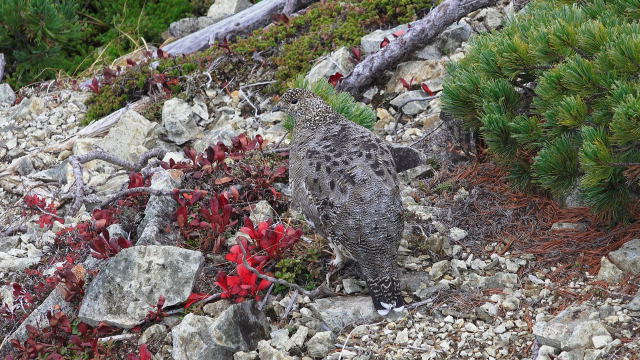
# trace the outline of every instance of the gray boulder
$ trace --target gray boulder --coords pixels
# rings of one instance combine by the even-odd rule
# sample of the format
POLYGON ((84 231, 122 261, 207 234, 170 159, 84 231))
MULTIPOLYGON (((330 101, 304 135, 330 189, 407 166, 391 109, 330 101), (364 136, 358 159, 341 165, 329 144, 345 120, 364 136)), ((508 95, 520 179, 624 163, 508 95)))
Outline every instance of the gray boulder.
POLYGON ((335 348, 332 331, 317 332, 307 343, 308 352, 310 356, 317 359, 324 358, 329 352, 335 348))
POLYGON ((593 320, 591 315, 598 312, 594 309, 587 306, 580 305, 567 308, 549 321, 539 321, 534 325, 533 332, 538 342, 543 345, 546 345, 566 351, 577 349, 593 348, 593 344, 592 337, 602 335, 610 335, 604 325, 598 320, 593 320))
POLYGON ((153 309, 162 295, 166 298, 165 306, 170 306, 184 302, 190 294, 195 280, 198 275, 204 260, 203 255, 199 252, 171 246, 136 246, 125 249, 112 258, 108 262, 88 287, 81 304, 78 316, 83 321, 93 326, 102 321, 114 326, 124 328, 132 328, 144 320, 149 310, 153 309))
POLYGON ((311 83, 315 82, 321 79, 326 79, 338 72, 345 76, 356 66, 350 61, 351 57, 351 52, 347 47, 342 47, 335 51, 312 67, 305 78, 311 83))
POLYGON ((625 244, 617 250, 612 252, 608 254, 609 259, 619 268, 624 271, 633 273, 634 274, 640 274, 640 239, 633 239, 625 244))
POLYGON ((204 16, 202 17, 198 17, 184 18, 170 24, 168 31, 170 35, 176 38, 181 38, 215 23, 217 20, 210 17, 204 16))
POLYGON ((601 258, 601 266, 597 275, 596 279, 605 281, 609 283, 616 283, 622 280, 624 276, 624 272, 615 265, 608 260, 606 256, 601 258))
POLYGON ((375 310, 371 298, 362 296, 360 297, 334 297, 319 299, 310 304, 311 310, 333 331, 339 331, 347 325, 362 324, 372 323, 383 319, 375 310))
POLYGON ((155 145, 153 134, 154 130, 158 125, 148 120, 138 113, 132 110, 130 110, 123 114, 120 120, 110 129, 108 134, 103 139, 98 141, 98 146, 119 158, 134 162, 138 161, 139 156, 155 145))
POLYGON ((388 30, 377 30, 371 33, 366 35, 361 38, 361 48, 362 52, 366 55, 375 52, 379 50, 381 42, 386 38, 390 41, 394 41, 396 38, 392 34, 399 31, 404 30, 404 31, 408 30, 408 24, 403 24, 388 30))
POLYGON ((250 7, 252 4, 247 0, 216 0, 213 5, 212 4, 207 13, 207 16, 214 19, 216 22, 231 15, 235 14, 245 9, 250 7))
POLYGON ((209 317, 195 315, 191 313, 186 316, 181 323, 172 329, 173 347, 172 355, 175 360, 199 359, 220 360, 232 359, 234 354, 239 351, 250 351, 256 349, 259 341, 269 336, 269 324, 264 313, 257 309, 255 301, 247 301, 231 306, 224 311, 215 319, 209 317))
POLYGON ((172 98, 164 103, 162 111, 162 125, 168 139, 178 145, 181 145, 196 138, 200 134, 201 130, 197 125, 199 117, 193 110, 191 106, 184 101, 178 98, 172 98))
POLYGON ((16 96, 10 85, 6 83, 2 83, 1 85, 0 83, 0 105, 11 105, 15 102, 16 96))

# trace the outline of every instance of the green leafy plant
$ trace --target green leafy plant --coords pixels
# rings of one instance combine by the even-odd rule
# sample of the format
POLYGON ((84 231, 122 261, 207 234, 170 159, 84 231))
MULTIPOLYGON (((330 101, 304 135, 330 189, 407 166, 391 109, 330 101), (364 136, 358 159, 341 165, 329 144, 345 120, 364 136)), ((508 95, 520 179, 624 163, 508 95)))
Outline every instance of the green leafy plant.
MULTIPOLYGON (((335 111, 352 121, 369 129, 371 129, 375 123, 376 119, 376 113, 372 108, 362 103, 357 102, 352 95, 346 92, 339 92, 330 84, 323 79, 310 84, 302 75, 298 75, 294 82, 293 87, 308 89, 328 103, 335 111)), ((286 129, 292 130, 295 124, 293 118, 289 116, 284 124, 286 129)))
POLYGON ((640 2, 625 0, 591 0, 568 5, 566 1, 543 1, 531 3, 526 12, 518 15, 499 32, 477 36, 464 60, 448 68, 451 75, 444 83, 443 109, 463 121, 467 127, 478 131, 496 160, 510 168, 512 181, 522 187, 540 187, 560 199, 571 193, 578 184, 581 197, 601 217, 612 222, 628 219, 638 194, 638 178, 632 170, 640 161, 640 84, 638 80, 640 57, 640 2))

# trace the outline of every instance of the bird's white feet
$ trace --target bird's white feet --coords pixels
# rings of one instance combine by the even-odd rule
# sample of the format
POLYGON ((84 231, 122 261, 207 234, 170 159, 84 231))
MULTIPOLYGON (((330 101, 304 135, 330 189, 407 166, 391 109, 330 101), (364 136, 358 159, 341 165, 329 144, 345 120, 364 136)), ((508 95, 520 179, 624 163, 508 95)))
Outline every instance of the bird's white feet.
POLYGON ((332 275, 343 267, 345 263, 346 257, 344 253, 339 246, 334 245, 332 242, 329 242, 329 245, 332 249, 334 251, 335 257, 329 264, 329 270, 326 276, 326 280, 327 284, 330 284, 330 278, 332 275))

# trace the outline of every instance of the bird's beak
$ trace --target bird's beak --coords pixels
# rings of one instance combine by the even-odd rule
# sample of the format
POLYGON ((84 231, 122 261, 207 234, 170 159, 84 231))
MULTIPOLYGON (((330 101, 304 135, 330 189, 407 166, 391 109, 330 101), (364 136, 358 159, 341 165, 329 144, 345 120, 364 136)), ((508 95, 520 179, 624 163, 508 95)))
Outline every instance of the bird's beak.
POLYGON ((283 111, 282 107, 280 105, 276 105, 272 108, 271 112, 276 112, 283 111))

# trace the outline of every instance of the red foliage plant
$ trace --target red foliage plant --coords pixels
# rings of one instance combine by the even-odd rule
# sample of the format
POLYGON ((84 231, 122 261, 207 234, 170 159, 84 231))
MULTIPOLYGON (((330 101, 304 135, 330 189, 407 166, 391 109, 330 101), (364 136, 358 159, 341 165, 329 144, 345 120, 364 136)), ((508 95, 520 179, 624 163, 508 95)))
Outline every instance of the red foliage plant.
POLYGON ((15 360, 38 359, 59 360, 73 358, 88 358, 97 359, 104 358, 109 352, 107 348, 98 341, 98 338, 112 333, 116 330, 101 322, 96 328, 81 322, 76 325, 74 330, 68 316, 62 311, 55 312, 47 311, 48 326, 41 329, 31 325, 26 325, 27 339, 23 342, 12 338, 11 343, 18 352, 18 356, 9 355, 4 360, 15 360))
POLYGON ((57 216, 57 210, 56 206, 52 203, 48 203, 45 199, 41 198, 36 195, 27 195, 24 197, 24 201, 28 208, 22 211, 23 216, 36 214, 39 213, 41 214, 37 222, 41 228, 52 225, 54 220, 64 224, 64 218, 57 216))
POLYGON ((216 284, 223 289, 222 298, 235 298, 239 303, 248 297, 253 297, 257 300, 261 299, 258 292, 267 288, 272 283, 264 278, 259 281, 258 275, 246 267, 243 260, 245 256, 242 249, 246 251, 246 260, 248 264, 262 274, 266 274, 263 269, 270 260, 275 260, 281 257, 283 252, 299 240, 302 234, 300 229, 287 228, 282 224, 273 226, 270 220, 262 222, 255 227, 250 219, 245 218, 245 226, 239 230, 248 235, 250 240, 241 236, 237 239, 243 246, 235 245, 231 247, 230 252, 224 257, 230 261, 236 263, 236 275, 231 276, 224 272, 218 273, 216 284))

